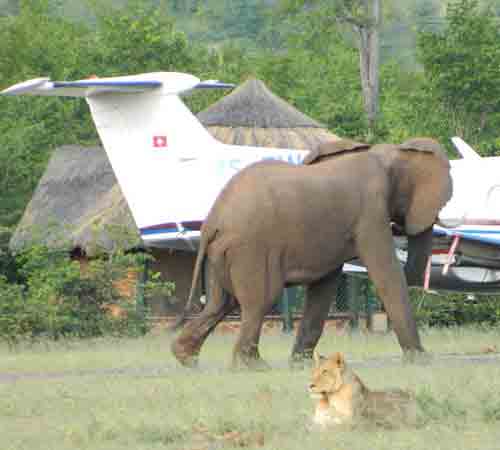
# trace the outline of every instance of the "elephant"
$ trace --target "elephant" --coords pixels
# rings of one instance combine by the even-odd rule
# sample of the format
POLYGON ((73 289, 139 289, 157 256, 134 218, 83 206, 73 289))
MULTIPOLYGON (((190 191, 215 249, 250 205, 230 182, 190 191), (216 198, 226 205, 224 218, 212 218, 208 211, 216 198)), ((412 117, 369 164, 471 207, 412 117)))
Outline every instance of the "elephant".
POLYGON ((291 361, 310 359, 321 335, 336 284, 345 262, 358 258, 365 266, 388 315, 404 355, 416 355, 424 351, 410 305, 407 282, 421 285, 426 264, 432 248, 432 228, 440 210, 452 196, 452 185, 449 160, 439 142, 430 138, 415 138, 400 144, 384 144, 370 145, 346 139, 323 143, 308 154, 301 165, 269 160, 254 163, 236 174, 219 194, 202 227, 189 305, 205 259, 209 262, 213 274, 210 278, 211 299, 199 316, 192 319, 184 326, 172 343, 171 350, 182 365, 196 365, 203 342, 219 322, 239 304, 241 309, 241 327, 233 352, 232 364, 236 367, 257 367, 266 366, 257 349, 264 317, 284 287, 299 284, 307 286, 303 315, 292 350, 291 361), (408 237, 408 260, 404 270, 396 255, 392 230, 393 225, 399 227, 408 237))

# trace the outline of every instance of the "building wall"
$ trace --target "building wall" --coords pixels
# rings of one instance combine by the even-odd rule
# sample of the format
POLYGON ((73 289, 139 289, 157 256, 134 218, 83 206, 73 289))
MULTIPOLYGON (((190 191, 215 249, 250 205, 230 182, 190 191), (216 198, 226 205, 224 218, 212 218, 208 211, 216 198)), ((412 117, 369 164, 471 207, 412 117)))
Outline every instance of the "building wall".
MULTIPOLYGON (((153 316, 160 316, 179 313, 183 309, 189 294, 196 257, 196 253, 184 251, 176 251, 165 249, 153 249, 152 253, 154 260, 150 266, 150 270, 154 272, 160 272, 164 281, 171 281, 175 283, 175 292, 171 298, 157 298, 150 300, 149 305, 153 316)), ((202 284, 199 283, 199 290, 202 284)))

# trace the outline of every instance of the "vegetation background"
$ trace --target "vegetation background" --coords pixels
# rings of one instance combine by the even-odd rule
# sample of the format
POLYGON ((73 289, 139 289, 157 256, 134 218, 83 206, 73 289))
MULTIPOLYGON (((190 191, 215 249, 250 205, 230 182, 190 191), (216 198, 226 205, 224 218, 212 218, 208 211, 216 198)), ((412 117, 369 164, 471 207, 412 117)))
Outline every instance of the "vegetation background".
MULTIPOLYGON (((0 0, 0 90, 22 80, 46 75, 54 79, 80 79, 92 75, 107 76, 163 70, 187 71, 205 79, 218 79, 239 84, 249 77, 259 77, 276 93, 327 127, 337 135, 362 140, 399 142, 411 136, 424 135, 436 137, 448 146, 450 157, 455 157, 448 138, 460 134, 484 155, 500 154, 500 81, 499 77, 500 57, 500 0, 383 0, 381 30, 380 106, 375 128, 369 129, 363 107, 356 36, 348 26, 328 16, 332 6, 341 5, 356 12, 364 0, 0 0)), ((61 275, 70 285, 73 275, 64 259, 53 271, 41 270, 60 260, 45 253, 47 264, 32 264, 45 254, 39 249, 16 258, 9 253, 7 243, 55 147, 62 144, 92 144, 98 141, 85 101, 50 98, 1 98, 0 104, 0 307, 6 311, 13 303, 6 298, 34 298, 44 302, 60 297, 67 286, 60 283, 61 275)), ((457 296, 452 313, 444 303, 439 306, 452 318, 445 323, 460 323, 463 317, 493 317, 495 323, 500 316, 500 309, 494 301, 468 309, 465 296, 457 296), (466 314, 456 314, 456 308, 466 309, 466 314)), ((198 111, 215 101, 222 94, 208 93, 189 99, 192 110, 198 111)), ((430 323, 442 323, 440 319, 425 311, 426 299, 417 295, 421 316, 430 323)), ((94 289, 103 279, 96 273, 94 289)))
MULTIPOLYGON (((24 254, 10 255, 8 241, 56 145, 98 142, 85 102, 79 100, 1 98, 0 103, 0 418, 0 447, 8 449, 42 448, 63 449, 209 449, 218 448, 445 449, 498 448, 500 411, 499 370, 496 355, 482 355, 482 362, 466 363, 471 354, 499 347, 500 307, 495 297, 469 298, 463 295, 431 296, 413 290, 412 295, 419 320, 430 325, 463 325, 475 321, 488 326, 435 328, 421 326, 424 346, 433 353, 459 355, 454 363, 439 357, 428 365, 401 365, 394 335, 327 335, 320 341, 320 352, 343 351, 370 388, 400 387, 414 390, 419 407, 418 428, 388 431, 381 429, 311 433, 307 426, 313 407, 306 391, 310 372, 285 369, 293 338, 289 335, 263 336, 261 350, 275 370, 251 374, 224 371, 233 343, 232 336, 212 336, 204 347, 199 372, 179 369, 168 351, 169 337, 151 333, 140 339, 127 339, 149 331, 142 315, 130 309, 127 320, 110 321, 102 312, 102 305, 121 300, 112 283, 127 269, 143 266, 143 256, 117 251, 93 262, 84 278, 63 247, 57 252, 36 244, 24 254), (87 339, 61 339, 68 336, 97 338, 87 339)), ((0 0, 0 89, 25 79, 46 75, 56 80, 175 69, 239 84, 252 75, 264 80, 273 91, 341 136, 373 141, 399 141, 414 135, 431 135, 449 146, 449 137, 459 133, 484 155, 499 154, 499 135, 500 1, 384 0, 381 34, 380 106, 375 129, 370 130, 364 113, 355 34, 347 26, 326 20, 325 8, 340 4, 357 7, 359 0, 0 0)), ((196 112, 216 100, 219 94, 209 93, 189 99, 196 112)), ((153 277, 147 289, 171 289, 153 277)))

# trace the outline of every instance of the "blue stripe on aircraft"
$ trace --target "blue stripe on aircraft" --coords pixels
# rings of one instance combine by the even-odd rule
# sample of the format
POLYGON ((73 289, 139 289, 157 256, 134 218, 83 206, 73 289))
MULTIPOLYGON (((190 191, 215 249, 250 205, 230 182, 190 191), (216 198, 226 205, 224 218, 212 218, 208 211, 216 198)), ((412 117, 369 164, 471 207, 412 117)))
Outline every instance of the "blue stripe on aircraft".
MULTIPOLYGON (((496 245, 500 244, 500 236, 496 239, 494 238, 477 236, 477 234, 483 233, 484 234, 495 234, 500 235, 500 229, 499 231, 491 230, 484 231, 480 230, 471 230, 466 232, 453 230, 434 230, 434 234, 439 235, 447 235, 451 236, 458 235, 463 238, 488 243, 496 244, 496 245)), ((174 233, 178 233, 181 231, 177 228, 173 227, 174 228, 167 228, 144 230, 140 231, 141 235, 153 235, 174 233)), ((197 230, 190 230, 189 228, 185 228, 186 231, 199 231, 197 230)))
POLYGON ((448 236, 450 237, 459 236, 462 238, 491 244, 500 245, 500 231, 492 230, 472 230, 462 231, 451 229, 434 229, 433 234, 441 236, 448 236), (495 235, 494 237, 490 237, 480 236, 480 234, 484 234, 495 235))
POLYGON ((163 228, 165 229, 160 229, 146 230, 140 231, 141 235, 151 235, 160 234, 173 233, 177 233, 180 231, 176 228, 163 228))
POLYGON ((147 81, 110 81, 88 80, 90 81, 83 80, 85 81, 61 82, 54 82, 53 84, 54 88, 75 87, 114 87, 160 87, 162 84, 162 82, 153 80, 147 81))
POLYGON ((500 234, 500 230, 459 230, 456 232, 462 233, 481 234, 500 234))
POLYGON ((460 237, 481 242, 489 243, 499 245, 500 243, 500 236, 495 239, 496 238, 487 237, 483 237, 473 234, 468 235, 465 233, 456 233, 461 236, 460 237))
POLYGON ((235 84, 218 82, 216 83, 204 82, 200 82, 193 88, 200 89, 231 89, 235 87, 236 86, 235 84))

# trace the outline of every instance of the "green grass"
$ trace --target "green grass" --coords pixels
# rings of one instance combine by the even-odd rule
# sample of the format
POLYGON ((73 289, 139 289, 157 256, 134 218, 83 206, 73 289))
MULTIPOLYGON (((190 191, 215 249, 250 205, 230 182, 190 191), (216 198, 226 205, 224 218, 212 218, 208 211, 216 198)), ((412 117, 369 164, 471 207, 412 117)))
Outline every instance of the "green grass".
MULTIPOLYGON (((314 407, 306 392, 310 370, 289 371, 285 363, 293 341, 291 337, 265 335, 262 339, 262 353, 275 369, 267 372, 234 372, 226 369, 235 336, 211 336, 201 356, 201 369, 194 371, 179 368, 169 353, 169 337, 165 334, 134 340, 102 340, 39 345, 13 352, 0 348, 0 374, 40 374, 13 382, 0 382, 0 449, 136 449, 209 450, 238 448, 335 450, 340 449, 500 449, 500 364, 473 364, 439 358, 439 353, 462 353, 477 352, 487 345, 500 345, 500 332, 493 330, 455 329, 423 332, 424 345, 436 355, 431 365, 402 365, 394 360, 382 367, 359 364, 355 370, 371 388, 400 387, 415 390, 419 407, 419 427, 390 431, 379 429, 358 429, 354 431, 310 432, 306 426, 314 407), (44 377, 49 373, 59 375, 52 377, 44 377), (58 376, 63 372, 72 376, 58 376), (102 371, 113 368, 115 372, 102 371)), ((338 349, 348 355, 349 360, 359 362, 376 358, 383 359, 401 354, 393 336, 364 336, 338 337, 330 331, 321 341, 320 350, 326 354, 338 349)))

